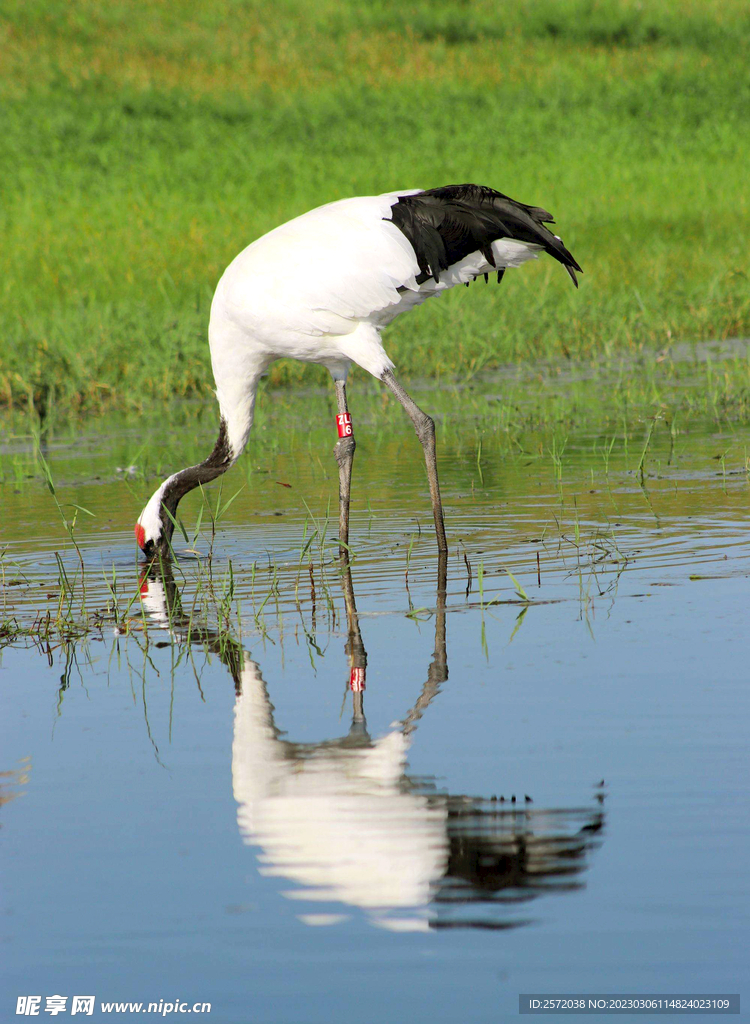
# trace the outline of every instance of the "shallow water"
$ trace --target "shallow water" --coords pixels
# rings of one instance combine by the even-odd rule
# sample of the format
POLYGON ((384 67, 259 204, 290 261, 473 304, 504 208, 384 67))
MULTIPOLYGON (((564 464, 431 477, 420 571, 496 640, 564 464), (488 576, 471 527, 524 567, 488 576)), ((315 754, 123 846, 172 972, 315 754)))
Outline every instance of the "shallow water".
POLYGON ((351 580, 341 569, 326 511, 337 490, 328 430, 305 422, 312 406, 326 423, 325 399, 313 392, 296 400, 279 398, 244 461, 224 483, 223 502, 245 484, 211 535, 207 514, 193 545, 199 497, 181 509, 194 553, 181 553, 173 578, 142 575, 133 546, 132 521, 155 484, 152 474, 188 463, 210 443, 213 410, 184 416, 161 440, 142 423, 104 421, 50 435, 45 446, 59 501, 83 506, 75 530, 85 568, 83 594, 79 560, 34 464, 22 427, 10 432, 0 452, 5 641, 0 670, 4 733, 0 791, 5 874, 4 1015, 13 1015, 19 994, 95 994, 98 1000, 211 1002, 213 1020, 290 1022, 402 1020, 425 1014, 437 1021, 496 1021, 517 1015, 519 992, 741 992, 747 977, 747 605, 750 562, 744 434, 704 423, 679 433, 658 425, 639 471, 648 423, 628 431, 509 438, 481 417, 464 430, 441 421, 440 460, 450 546, 445 583, 439 577, 418 445, 400 421, 365 403, 355 468, 351 580), (50 624, 44 641, 21 632, 45 620, 50 624))

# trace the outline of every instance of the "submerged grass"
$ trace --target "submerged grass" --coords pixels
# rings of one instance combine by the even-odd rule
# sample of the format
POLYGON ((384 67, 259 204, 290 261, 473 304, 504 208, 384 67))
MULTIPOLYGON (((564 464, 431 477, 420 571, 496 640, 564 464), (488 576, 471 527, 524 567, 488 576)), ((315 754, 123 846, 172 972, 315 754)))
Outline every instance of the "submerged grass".
MULTIPOLYGON (((4 142, 2 151, 0 401, 12 406, 32 402, 38 413, 104 408, 143 409, 155 400, 210 392, 211 380, 205 336, 210 296, 223 266, 248 242, 276 224, 321 202, 393 188, 478 180, 555 211, 562 235, 585 269, 580 293, 550 260, 506 276, 501 288, 460 289, 394 325, 386 337, 399 369, 409 375, 464 376, 507 362, 599 357, 687 340, 750 335, 745 177, 750 145, 750 74, 746 58, 750 21, 746 5, 730 0, 529 0, 512 4, 487 0, 358 4, 283 0, 272 16, 257 0, 196 2, 8 0, 3 9, 0 119, 4 142)), ((272 384, 316 377, 317 371, 282 362, 272 369, 272 384)))
MULTIPOLYGON (((111 471, 77 480, 90 440, 75 433, 75 446, 64 444, 64 428, 52 426, 22 467, 16 460, 2 492, 7 543, 0 553, 0 646, 35 646, 48 656, 85 637, 136 633, 145 643, 165 641, 164 629, 176 640, 193 629, 212 630, 215 641, 282 642, 291 635, 307 645, 313 660, 342 620, 336 523, 331 516, 337 478, 326 427, 311 428, 311 395, 291 397, 282 391, 268 395, 256 445, 225 485, 194 492, 181 506, 175 537, 175 577, 182 596, 179 629, 146 607, 131 524, 152 484, 153 465, 139 466, 127 499, 123 478, 113 472, 116 455, 107 449, 96 469, 108 459, 111 471), (316 455, 322 444, 328 449, 325 462, 316 455), (69 510, 89 512, 76 522, 69 510)), ((540 425, 542 387, 534 378, 512 382, 512 414, 491 387, 436 389, 422 403, 436 411, 451 552, 451 606, 477 611, 486 652, 485 622, 512 604, 518 609, 509 643, 524 622, 524 609, 553 601, 577 601, 586 623, 595 602, 614 600, 620 575, 643 547, 663 542, 661 515, 691 536, 691 521, 743 522, 750 466, 746 439, 725 416, 715 419, 690 409, 652 408, 652 386, 623 406, 602 400, 598 418, 575 420, 571 395, 593 416, 585 393, 607 393, 600 380, 561 382, 568 405, 553 396, 540 425), (516 409, 531 409, 528 421, 518 417, 516 409), (655 539, 646 538, 653 522, 655 539)), ((350 559, 370 601, 383 587, 391 596, 387 614, 405 614, 417 624, 432 614, 425 604, 424 580, 434 563, 434 540, 417 444, 399 413, 373 393, 357 396, 361 409, 350 559)), ((182 465, 197 442, 184 438, 164 455, 182 465)), ((700 542, 694 551, 699 562, 715 561, 716 551, 700 542)), ((707 373, 705 360, 687 364, 693 374, 707 373)), ((718 362, 710 364, 712 378, 721 376, 718 362)), ((665 360, 658 372, 670 375, 665 360)))

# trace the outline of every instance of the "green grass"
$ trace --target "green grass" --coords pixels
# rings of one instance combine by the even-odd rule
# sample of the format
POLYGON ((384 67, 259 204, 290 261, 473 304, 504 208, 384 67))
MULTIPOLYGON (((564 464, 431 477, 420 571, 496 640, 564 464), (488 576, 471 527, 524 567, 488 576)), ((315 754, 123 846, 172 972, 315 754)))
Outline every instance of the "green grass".
MULTIPOLYGON (((742 0, 491 0, 306 4, 290 0, 269 7, 254 0, 214 0, 210 2, 5 0, 0 17, 0 108, 3 247, 0 251, 0 403, 54 405, 63 413, 114 406, 138 410, 156 399, 211 392, 205 332, 212 289, 227 262, 255 236, 315 205, 351 194, 478 180, 554 211, 561 234, 585 269, 579 293, 551 259, 506 276, 503 287, 460 289, 396 323, 385 339, 399 370, 408 375, 463 376, 500 363, 566 356, 587 359, 685 340, 749 335, 747 167, 750 155, 750 10, 742 0)), ((293 364, 276 364, 273 383, 320 372, 293 364)))

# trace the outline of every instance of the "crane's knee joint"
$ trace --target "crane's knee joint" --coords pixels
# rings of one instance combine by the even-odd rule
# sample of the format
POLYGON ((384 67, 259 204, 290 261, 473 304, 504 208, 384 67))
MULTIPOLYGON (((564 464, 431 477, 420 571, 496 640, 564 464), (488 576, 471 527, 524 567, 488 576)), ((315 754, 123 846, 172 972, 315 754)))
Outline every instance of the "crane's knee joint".
POLYGON ((339 466, 343 466, 353 458, 356 447, 356 442, 354 436, 347 436, 338 440, 334 447, 334 455, 339 466))
POLYGON ((434 441, 435 435, 435 427, 434 420, 427 414, 421 412, 421 416, 415 422, 416 431, 420 441, 424 444, 429 441, 434 441))

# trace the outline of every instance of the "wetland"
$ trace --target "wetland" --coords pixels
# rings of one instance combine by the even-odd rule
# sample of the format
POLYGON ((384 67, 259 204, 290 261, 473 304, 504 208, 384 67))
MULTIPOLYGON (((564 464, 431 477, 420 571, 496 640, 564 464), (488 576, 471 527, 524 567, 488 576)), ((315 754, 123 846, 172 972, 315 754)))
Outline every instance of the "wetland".
POLYGON ((402 1020, 494 1022, 516 1017, 519 992, 740 992, 748 974, 747 826, 750 318, 747 281, 748 7, 728 0, 527 0, 513 5, 487 0, 284 1, 270 19, 262 1, 6 0, 1 18, 2 326, 0 333, 0 835, 3 862, 2 1019, 25 997, 94 995, 98 1020, 103 1002, 209 1003, 221 1024, 402 1020), (420 404, 435 417, 449 550, 445 565, 438 563, 420 448, 401 410, 356 370, 348 390, 357 438, 349 558, 342 564, 336 541, 335 400, 325 372, 280 361, 262 385, 250 448, 228 476, 182 502, 171 570, 146 571, 132 535, 137 515, 161 478, 208 455, 217 426, 205 332, 212 292, 223 267, 254 238, 312 207, 348 196, 477 180, 555 212, 560 232, 585 269, 578 292, 549 260, 504 277, 502 286, 460 288, 388 329, 386 347, 420 404))
POLYGON ((5 734, 0 779, 6 888, 4 973, 7 992, 96 993, 98 1000, 208 1002, 221 1022, 406 1019, 491 1021, 516 1016, 519 992, 737 992, 746 976, 746 739, 748 723, 746 615, 750 553, 747 429, 710 390, 743 372, 745 345, 735 343, 657 354, 644 365, 514 367, 461 384, 415 384, 415 398, 435 415, 450 554, 438 563, 419 445, 405 416, 372 385, 354 387, 350 397, 357 436, 349 559, 340 561, 337 540, 332 390, 264 391, 248 452, 222 483, 184 500, 172 567, 144 567, 132 536, 134 518, 160 476, 201 456, 213 439, 215 409, 186 403, 137 420, 116 414, 77 422, 8 413, 0 456, 3 519, 0 688, 5 734))

